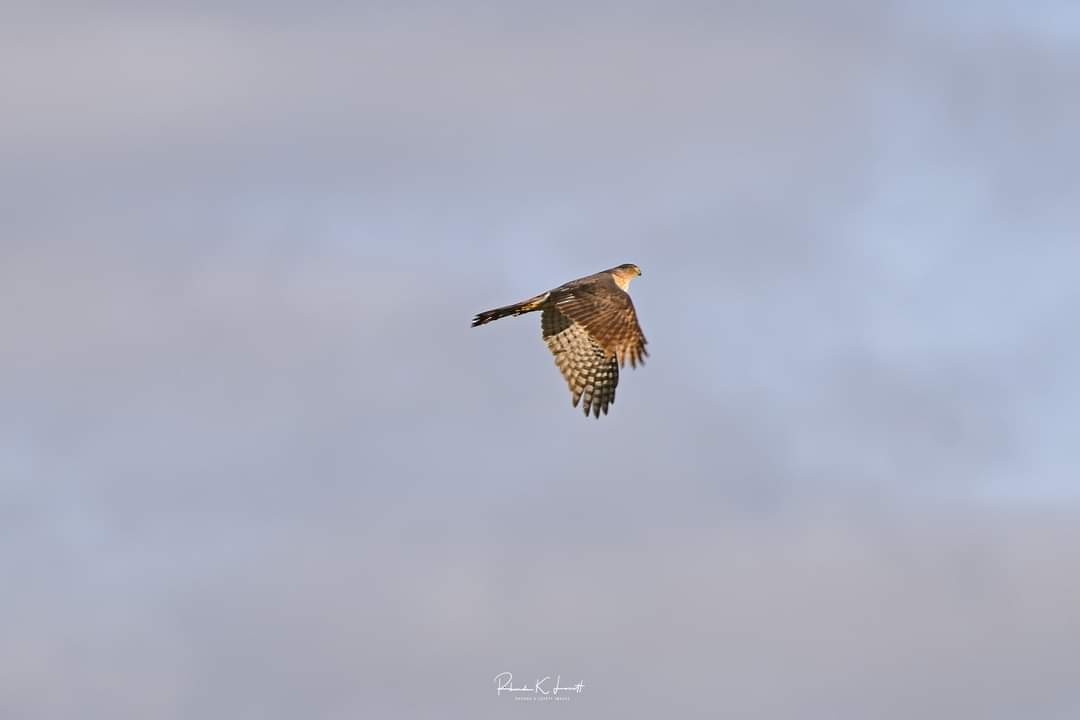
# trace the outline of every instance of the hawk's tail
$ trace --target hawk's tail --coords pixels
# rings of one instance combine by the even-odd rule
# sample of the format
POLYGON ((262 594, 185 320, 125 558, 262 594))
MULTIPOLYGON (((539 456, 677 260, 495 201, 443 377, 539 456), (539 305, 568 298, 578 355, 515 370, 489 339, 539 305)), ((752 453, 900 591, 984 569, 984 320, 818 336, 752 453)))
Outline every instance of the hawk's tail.
POLYGON ((550 293, 545 293, 518 303, 485 311, 476 315, 472 321, 472 327, 476 327, 480 325, 488 323, 503 317, 519 315, 539 310, 550 293))

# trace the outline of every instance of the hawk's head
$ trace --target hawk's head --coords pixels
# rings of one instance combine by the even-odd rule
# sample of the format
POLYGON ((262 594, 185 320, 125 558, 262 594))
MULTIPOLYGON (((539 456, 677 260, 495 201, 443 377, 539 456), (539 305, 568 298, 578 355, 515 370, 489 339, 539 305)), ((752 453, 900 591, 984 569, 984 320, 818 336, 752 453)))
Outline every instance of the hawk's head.
POLYGON ((639 267, 631 263, 627 263, 615 267, 610 270, 616 283, 625 292, 628 288, 631 280, 641 275, 641 271, 639 267))

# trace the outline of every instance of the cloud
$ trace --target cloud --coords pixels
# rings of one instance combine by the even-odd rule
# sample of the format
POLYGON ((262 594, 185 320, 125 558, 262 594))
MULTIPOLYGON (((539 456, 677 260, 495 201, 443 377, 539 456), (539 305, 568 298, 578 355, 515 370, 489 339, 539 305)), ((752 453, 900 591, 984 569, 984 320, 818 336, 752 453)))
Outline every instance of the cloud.
POLYGON ((18 37, 6 37, 4 165, 0 379, 0 560, 20 589, 0 602, 11 635, 0 650, 0 712, 60 718, 91 708, 113 717, 500 716, 521 710, 494 696, 493 675, 561 672, 586 682, 586 693, 556 711, 595 717, 667 713, 773 718, 1073 716, 1077 628, 1073 563, 1076 309, 1075 59, 1065 23, 1019 19, 1002 3, 974 18, 921 4, 686 6, 554 7, 398 4, 347 9, 212 3, 198 12, 114 3, 22 11, 18 37), (531 317, 472 330, 471 315, 625 260, 644 267, 633 293, 652 352, 645 368, 624 374, 614 412, 597 423, 574 410, 531 317))
POLYGON ((521 679, 557 673, 585 682, 586 689, 562 710, 578 716, 678 710, 691 718, 731 712, 754 717, 1010 717, 1033 709, 1050 717, 1065 716, 1077 703, 1070 674, 1080 629, 1074 575, 1060 570, 1073 562, 1075 513, 990 515, 947 510, 928 513, 849 514, 845 511, 767 521, 729 515, 713 530, 643 534, 597 542, 567 542, 556 534, 530 543, 407 542, 380 548, 364 543, 362 528, 309 528, 286 539, 266 520, 208 555, 194 547, 180 554, 164 534, 137 547, 114 546, 81 574, 46 570, 26 586, 24 618, 52 609, 59 623, 15 625, 0 659, 9 679, 9 709, 36 708, 56 718, 88 704, 123 718, 151 710, 165 717, 229 714, 287 717, 303 709, 333 718, 375 711, 392 713, 468 712, 481 717, 501 717, 510 701, 495 696, 492 676, 507 669, 521 679), (79 614, 66 614, 57 603, 55 590, 79 595, 79 614), (58 676, 71 680, 67 693, 46 692, 58 676), (43 589, 40 577, 64 584, 43 589))

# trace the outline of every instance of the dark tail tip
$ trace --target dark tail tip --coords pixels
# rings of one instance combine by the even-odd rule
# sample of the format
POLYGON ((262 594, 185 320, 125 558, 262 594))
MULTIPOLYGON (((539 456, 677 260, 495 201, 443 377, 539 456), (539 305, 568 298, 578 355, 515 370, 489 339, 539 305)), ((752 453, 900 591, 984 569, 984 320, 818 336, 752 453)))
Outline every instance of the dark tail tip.
POLYGON ((474 317, 472 321, 472 327, 476 327, 491 322, 500 318, 520 313, 521 309, 521 305, 509 306, 481 312, 474 317))
POLYGON ((500 317, 492 311, 486 311, 475 315, 471 323, 471 327, 476 327, 494 320, 500 317))

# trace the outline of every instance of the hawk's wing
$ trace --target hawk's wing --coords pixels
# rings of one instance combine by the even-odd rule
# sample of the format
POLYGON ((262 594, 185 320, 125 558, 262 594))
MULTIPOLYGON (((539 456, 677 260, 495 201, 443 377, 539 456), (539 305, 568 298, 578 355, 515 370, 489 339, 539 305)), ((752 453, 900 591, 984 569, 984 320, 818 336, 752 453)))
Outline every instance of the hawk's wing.
POLYGON ((570 284, 552 292, 550 300, 560 312, 572 321, 581 325, 609 356, 614 355, 623 366, 628 358, 633 368, 644 363, 646 339, 639 325, 631 298, 608 277, 570 284))
POLYGON ((572 403, 575 408, 583 398, 583 409, 586 416, 591 412, 598 418, 601 410, 607 415, 609 405, 614 402, 619 376, 619 365, 616 357, 605 351, 604 347, 587 331, 584 325, 571 319, 554 306, 549 305, 544 308, 542 315, 542 327, 544 340, 555 357, 556 364, 567 382, 572 395, 572 403))

